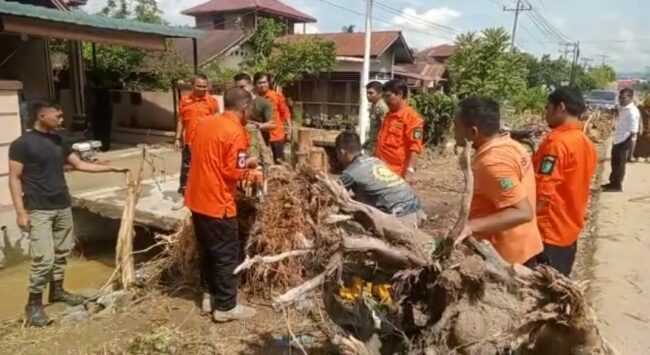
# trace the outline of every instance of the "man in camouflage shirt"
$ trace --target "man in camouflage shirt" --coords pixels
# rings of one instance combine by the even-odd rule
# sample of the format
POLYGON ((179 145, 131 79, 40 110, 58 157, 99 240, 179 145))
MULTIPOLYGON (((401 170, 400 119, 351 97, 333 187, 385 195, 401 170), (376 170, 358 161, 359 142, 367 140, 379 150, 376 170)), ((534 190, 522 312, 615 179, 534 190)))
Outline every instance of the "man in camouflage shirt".
POLYGON ((337 136, 335 143, 338 161, 345 167, 340 179, 345 188, 353 192, 355 200, 374 207, 386 213, 395 215, 406 225, 416 228, 425 217, 419 200, 410 186, 404 179, 393 172, 378 158, 366 155, 361 152, 361 145, 359 136, 353 132, 343 132, 337 136))
POLYGON ((383 87, 381 83, 377 81, 371 81, 366 87, 366 92, 368 100, 370 104, 369 111, 369 120, 370 124, 368 136, 364 146, 364 148, 369 155, 374 155, 374 150, 376 146, 378 134, 385 116, 389 110, 387 105, 383 99, 383 87))

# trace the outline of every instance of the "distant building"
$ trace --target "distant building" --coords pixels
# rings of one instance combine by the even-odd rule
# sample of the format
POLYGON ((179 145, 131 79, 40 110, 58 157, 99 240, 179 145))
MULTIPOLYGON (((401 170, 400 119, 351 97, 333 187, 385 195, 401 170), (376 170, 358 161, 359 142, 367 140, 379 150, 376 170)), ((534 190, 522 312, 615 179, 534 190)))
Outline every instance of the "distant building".
MULTIPOLYGON (((287 34, 292 34, 296 24, 315 23, 316 19, 293 8, 277 0, 213 0, 182 11, 181 13, 195 18, 195 27, 205 32, 205 37, 198 44, 198 63, 200 67, 216 61, 225 68, 238 69, 240 63, 250 56, 253 48, 247 42, 257 27, 260 18, 273 18, 285 24, 287 29, 287 34)), ((189 63, 193 57, 193 49, 191 41, 186 39, 179 39, 174 41, 177 50, 189 63)))
POLYGON ((446 61, 454 52, 456 47, 452 45, 444 44, 425 49, 416 53, 414 63, 396 66, 395 71, 396 76, 401 77, 407 80, 409 87, 415 90, 439 90, 448 91, 448 75, 446 61))
MULTIPOLYGON (((332 72, 324 73, 316 73, 309 75, 302 80, 282 89, 287 97, 291 97, 295 101, 302 102, 304 112, 311 115, 324 114, 330 116, 334 115, 357 116, 358 110, 361 76, 363 65, 365 34, 360 32, 354 33, 340 33, 314 34, 299 34, 287 35, 279 40, 286 42, 292 42, 307 38, 319 38, 326 41, 331 41, 335 44, 336 52, 337 66, 332 72)), ((378 31, 372 33, 372 39, 370 51, 370 80, 386 81, 395 78, 397 65, 413 63, 413 57, 403 36, 400 31, 378 31)))

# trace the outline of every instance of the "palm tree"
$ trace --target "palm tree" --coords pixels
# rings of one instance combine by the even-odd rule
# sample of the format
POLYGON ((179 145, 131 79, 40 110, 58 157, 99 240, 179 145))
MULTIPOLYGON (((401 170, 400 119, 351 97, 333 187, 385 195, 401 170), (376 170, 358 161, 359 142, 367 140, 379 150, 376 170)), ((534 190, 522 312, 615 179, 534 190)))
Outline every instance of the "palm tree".
POLYGON ((347 33, 354 33, 355 31, 355 25, 346 25, 348 26, 343 26, 341 29, 342 32, 347 33))

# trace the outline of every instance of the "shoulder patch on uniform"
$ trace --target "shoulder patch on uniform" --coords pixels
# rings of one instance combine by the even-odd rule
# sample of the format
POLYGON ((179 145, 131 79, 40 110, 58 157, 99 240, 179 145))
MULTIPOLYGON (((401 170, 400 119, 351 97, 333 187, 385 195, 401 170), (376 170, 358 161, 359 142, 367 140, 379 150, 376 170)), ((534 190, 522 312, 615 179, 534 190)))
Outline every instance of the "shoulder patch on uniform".
POLYGON ((499 182, 500 186, 503 191, 507 191, 512 189, 514 187, 514 183, 512 179, 510 178, 503 178, 499 180, 499 182))
POLYGON ((556 163, 557 157, 553 155, 545 155, 542 159, 541 163, 539 167, 539 173, 543 175, 551 175, 554 169, 556 163))
POLYGON ((413 139, 421 139, 422 137, 422 133, 423 133, 421 128, 417 128, 413 130, 413 139))
POLYGON ((237 157, 236 168, 240 169, 244 169, 246 166, 247 153, 246 150, 238 150, 237 155, 237 157))

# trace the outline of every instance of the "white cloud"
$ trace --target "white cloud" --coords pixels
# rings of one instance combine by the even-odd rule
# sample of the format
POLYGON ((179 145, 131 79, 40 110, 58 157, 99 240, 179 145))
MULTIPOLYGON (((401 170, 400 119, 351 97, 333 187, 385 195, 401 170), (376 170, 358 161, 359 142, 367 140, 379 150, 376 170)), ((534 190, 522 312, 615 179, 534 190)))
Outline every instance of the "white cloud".
POLYGON ((448 30, 442 29, 436 29, 434 24, 450 27, 453 20, 461 16, 460 12, 445 6, 446 7, 434 8, 418 13, 415 9, 407 7, 403 10, 401 15, 394 17, 391 22, 403 29, 407 41, 410 46, 420 49, 446 43, 452 43, 454 35, 448 30))

